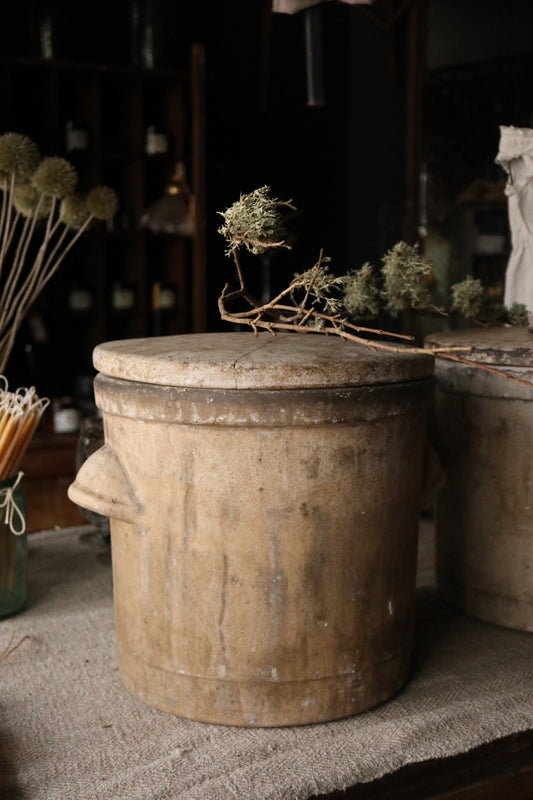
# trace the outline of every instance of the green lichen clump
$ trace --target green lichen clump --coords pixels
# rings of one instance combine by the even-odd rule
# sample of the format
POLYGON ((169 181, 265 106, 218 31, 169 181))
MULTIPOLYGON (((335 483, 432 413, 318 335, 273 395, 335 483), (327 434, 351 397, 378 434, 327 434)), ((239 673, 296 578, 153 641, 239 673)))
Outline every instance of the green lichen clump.
POLYGON ((325 313, 334 315, 343 311, 343 302, 341 292, 344 285, 344 276, 338 276, 331 272, 329 264, 332 260, 327 257, 322 257, 320 261, 311 269, 303 273, 294 274, 293 286, 296 288, 301 287, 306 293, 308 302, 312 307, 319 308, 325 313))
POLYGON ((399 241, 383 258, 383 266, 382 271, 384 283, 382 296, 386 302, 386 310, 394 317, 398 316, 402 311, 411 308, 418 311, 423 311, 432 307, 431 298, 429 287, 429 278, 431 274, 431 263, 420 254, 418 245, 411 245, 399 241))
POLYGON ((470 275, 464 281, 454 284, 451 288, 451 293, 452 297, 451 304, 451 310, 454 311, 468 319, 475 319, 479 317, 483 305, 485 292, 482 284, 479 279, 475 279, 470 275))
POLYGON ((519 327, 529 326, 529 314, 526 305, 514 301, 508 311, 508 320, 511 325, 519 327))
POLYGON ((225 237, 229 244, 226 252, 229 256, 238 248, 243 246, 252 253, 258 255, 264 253, 272 247, 287 247, 284 238, 284 228, 283 209, 295 209, 291 201, 281 201, 270 196, 270 190, 269 186, 264 186, 248 194, 241 194, 240 199, 224 212, 219 212, 224 219, 224 224, 219 228, 219 232, 225 237))
POLYGON ((354 318, 363 320, 377 317, 381 309, 380 293, 374 269, 370 263, 366 262, 359 270, 352 270, 344 278, 344 305, 349 315, 354 318))

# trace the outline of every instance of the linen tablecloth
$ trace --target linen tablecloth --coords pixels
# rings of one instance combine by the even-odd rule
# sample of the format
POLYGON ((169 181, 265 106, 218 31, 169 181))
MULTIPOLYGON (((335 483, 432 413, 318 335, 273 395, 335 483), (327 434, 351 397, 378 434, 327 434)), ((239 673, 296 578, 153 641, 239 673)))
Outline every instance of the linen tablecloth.
POLYGON ((109 547, 89 527, 42 532, 30 537, 30 596, 27 611, 0 623, 0 652, 9 645, 21 644, 0 662, 0 797, 9 800, 243 800, 299 800, 373 780, 414 762, 455 755, 497 738, 533 727, 533 636, 476 621, 449 610, 436 597, 431 566, 430 525, 423 525, 416 636, 411 680, 397 697, 376 709, 342 721, 299 727, 271 729, 248 729, 217 726, 177 718, 151 708, 134 698, 122 685, 116 665, 109 547))

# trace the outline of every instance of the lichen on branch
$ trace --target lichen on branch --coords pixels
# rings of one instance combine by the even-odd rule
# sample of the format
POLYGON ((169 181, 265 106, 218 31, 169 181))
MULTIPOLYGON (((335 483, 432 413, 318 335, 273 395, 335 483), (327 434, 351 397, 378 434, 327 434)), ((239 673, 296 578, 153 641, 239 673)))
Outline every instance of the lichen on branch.
POLYGON ((225 237, 228 242, 227 254, 231 255, 237 248, 243 246, 253 254, 259 255, 274 247, 290 247, 284 240, 285 233, 283 219, 283 209, 296 210, 291 201, 281 201, 270 196, 270 190, 269 186, 264 186, 248 194, 241 194, 240 200, 236 202, 224 212, 218 212, 224 219, 224 224, 219 228, 219 232, 225 237))
POLYGON ((383 264, 382 273, 384 282, 382 296, 386 303, 386 309, 394 318, 407 309, 413 309, 419 311, 426 311, 432 308, 432 304, 428 281, 431 274, 431 263, 420 254, 418 245, 410 245, 404 242, 398 242, 383 258, 383 264))
MULTIPOLYGON (((428 314, 447 316, 455 313, 477 320, 484 306, 485 290, 480 281, 470 276, 451 288, 452 300, 450 308, 441 308, 433 303, 431 293, 432 264, 420 251, 419 246, 399 241, 383 257, 379 273, 368 261, 358 269, 351 269, 339 275, 332 272, 330 259, 321 252, 317 263, 309 269, 294 275, 286 287, 269 301, 260 303, 253 298, 248 290, 239 254, 242 249, 258 256, 276 248, 288 248, 285 220, 285 213, 296 208, 291 201, 282 201, 272 196, 267 185, 242 196, 221 215, 225 223, 218 229, 227 241, 226 254, 234 259, 239 283, 232 291, 227 283, 219 299, 219 310, 222 319, 233 324, 248 325, 255 331, 265 329, 273 333, 279 330, 333 334, 374 347, 395 349, 395 345, 380 339, 384 337, 413 341, 412 336, 361 325, 362 321, 376 319, 382 313, 395 317, 407 310, 428 314)), ((513 318, 523 320, 524 316, 520 309, 513 309, 513 318)))
POLYGON ((475 279, 470 275, 464 281, 454 284, 451 288, 452 299, 451 306, 452 310, 460 314, 466 318, 471 318, 475 319, 479 317, 484 301, 484 291, 482 283, 479 279, 475 279))
MULTIPOLYGON (((375 328, 367 328, 355 323, 346 302, 346 290, 353 297, 357 276, 352 272, 348 275, 335 275, 330 268, 330 259, 321 252, 317 264, 304 272, 295 274, 286 288, 270 301, 260 304, 248 292, 239 255, 240 250, 245 249, 257 256, 275 248, 291 248, 286 240, 284 212, 296 209, 291 201, 283 201, 272 197, 268 185, 263 187, 243 196, 224 212, 219 212, 224 219, 224 224, 218 229, 228 243, 226 254, 234 258, 240 285, 232 291, 227 283, 219 299, 219 309, 222 319, 231 323, 249 325, 256 332, 261 328, 274 333, 278 330, 290 330, 298 332, 310 332, 333 333, 347 339, 366 342, 369 336, 384 336, 385 332, 375 328)), ((412 337, 402 334, 391 333, 386 335, 412 341, 412 337)), ((367 298, 366 309, 374 310, 377 306, 367 298)), ((366 278, 360 277, 361 288, 366 278)))

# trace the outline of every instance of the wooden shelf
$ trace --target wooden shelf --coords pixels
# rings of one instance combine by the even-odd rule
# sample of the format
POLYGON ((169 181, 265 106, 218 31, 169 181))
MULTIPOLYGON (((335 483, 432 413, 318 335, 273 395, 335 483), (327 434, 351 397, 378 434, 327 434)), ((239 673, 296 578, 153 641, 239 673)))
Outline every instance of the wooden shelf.
POLYGON ((31 441, 21 466, 24 475, 22 485, 26 493, 27 505, 27 531, 31 532, 73 525, 87 524, 78 507, 68 499, 67 490, 76 473, 76 454, 78 434, 54 434, 39 431, 31 441))
MULTIPOLYGON (((101 341, 154 334, 171 334, 205 330, 205 192, 204 53, 202 45, 193 45, 187 70, 154 69, 29 58, 0 58, 0 99, 3 109, 3 128, 31 136, 38 144, 43 155, 65 156, 78 170, 80 192, 102 183, 114 187, 121 203, 112 229, 103 225, 81 237, 38 302, 37 309, 49 334, 51 359, 48 369, 51 386, 65 394, 72 394, 71 384, 76 375, 92 373, 92 350, 101 341), (184 162, 195 202, 195 229, 192 237, 147 234, 140 221, 146 208, 162 194, 177 161, 184 162), (176 303, 172 311, 158 316, 156 326, 151 305, 152 285, 159 280, 176 286, 176 303), (153 125, 168 137, 168 152, 163 156, 149 156, 146 152, 146 130, 153 125), (117 313, 112 304, 112 291, 117 282, 132 286, 136 300, 127 312, 117 313), (68 121, 88 134, 87 148, 75 151, 68 148, 66 129, 68 121), (91 306, 77 311, 68 304, 73 287, 90 291, 91 306)), ((47 386, 40 393, 50 392, 47 386)))

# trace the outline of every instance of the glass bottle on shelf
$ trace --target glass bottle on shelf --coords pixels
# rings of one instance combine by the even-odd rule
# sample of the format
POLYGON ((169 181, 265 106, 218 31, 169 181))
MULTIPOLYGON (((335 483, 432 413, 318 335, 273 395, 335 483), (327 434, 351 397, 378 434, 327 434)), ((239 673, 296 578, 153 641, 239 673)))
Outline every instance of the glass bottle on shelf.
POLYGON ((193 236, 194 230, 193 197, 186 179, 185 165, 179 161, 175 166, 173 174, 164 191, 163 196, 148 208, 141 217, 142 226, 155 233, 164 233, 185 236, 193 236))
POLYGON ((145 153, 150 156, 163 155, 167 154, 169 147, 168 135, 154 125, 149 125, 146 130, 145 143, 145 153))
POLYGON ((89 135, 87 130, 77 125, 70 119, 66 121, 65 132, 65 147, 67 152, 70 153, 85 151, 89 146, 89 135))

